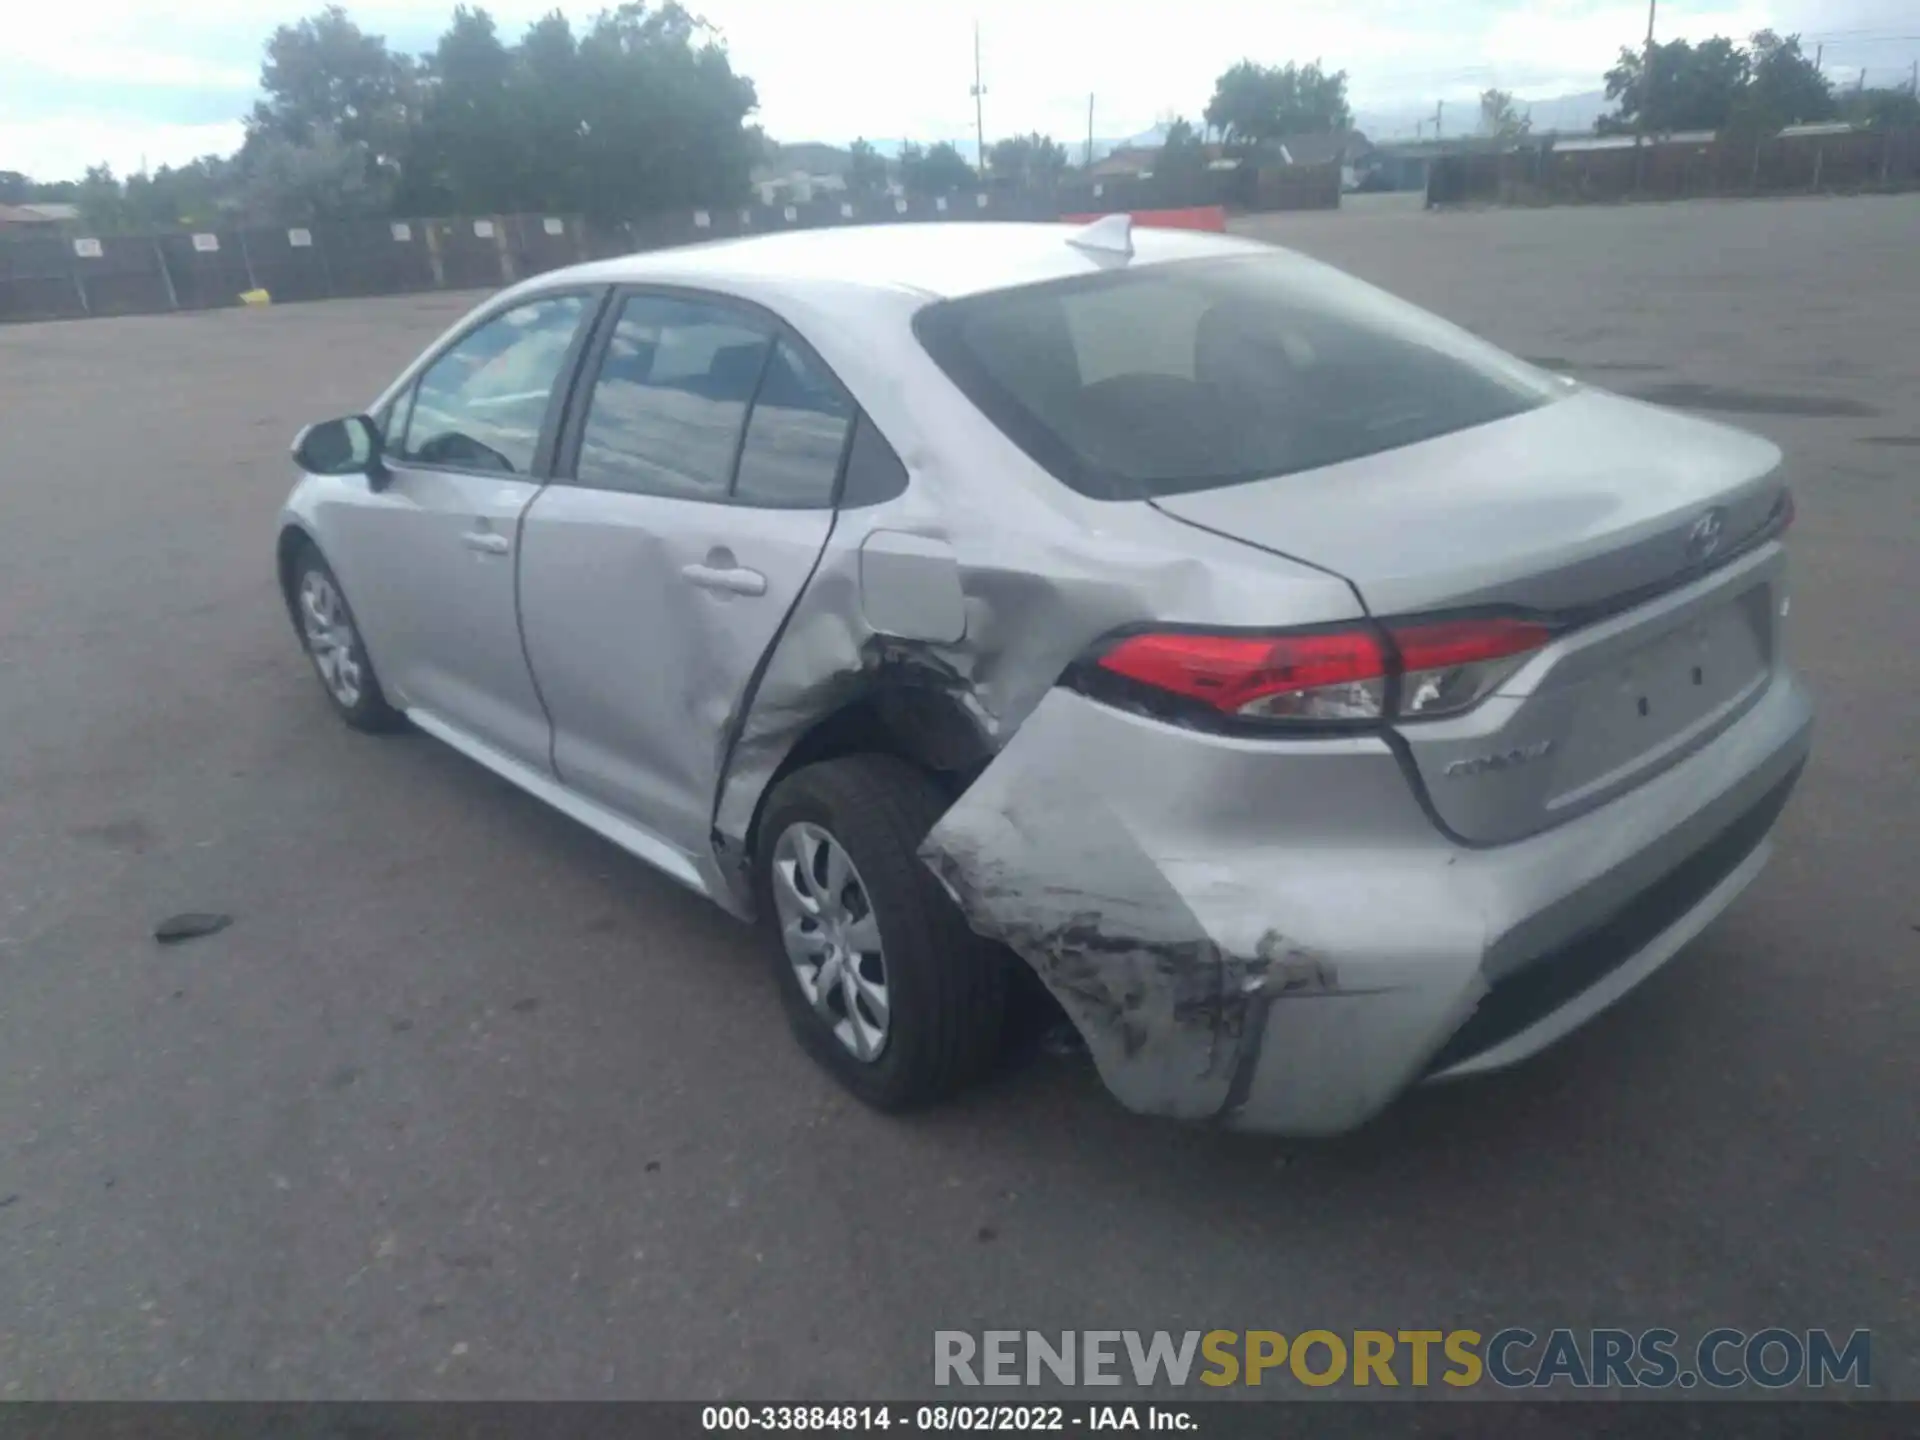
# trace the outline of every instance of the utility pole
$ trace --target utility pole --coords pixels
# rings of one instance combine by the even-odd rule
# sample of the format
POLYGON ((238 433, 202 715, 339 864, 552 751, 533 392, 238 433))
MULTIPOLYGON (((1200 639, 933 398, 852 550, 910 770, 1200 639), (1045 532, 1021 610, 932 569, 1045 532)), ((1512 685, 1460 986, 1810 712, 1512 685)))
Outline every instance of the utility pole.
POLYGON ((1910 95, 1920 99, 1920 59, 1916 59, 1910 66, 1910 95))
POLYGON ((1863 66, 1860 72, 1857 88, 1857 93, 1864 93, 1867 71, 1863 66))
POLYGON ((1441 140, 1443 132, 1442 124, 1444 105, 1444 99, 1436 102, 1436 111, 1434 119, 1435 129, 1435 141, 1441 140))
POLYGON ((976 146, 977 168, 983 180, 986 173, 982 100, 987 90, 982 82, 981 67, 980 34, 977 20, 974 27, 975 80, 971 90, 971 96, 975 100, 976 114, 976 146))
POLYGON ((1093 161, 1094 127, 1094 106, 1095 96, 1090 91, 1088 107, 1088 116, 1086 146, 1085 151, 1085 166, 1090 173, 1093 161))
POLYGON ((1648 112, 1651 102, 1654 66, 1654 41, 1657 0, 1649 0, 1648 23, 1643 56, 1643 69, 1641 91, 1636 111, 1635 160, 1635 191, 1642 190, 1644 183, 1644 158, 1648 112))
POLYGON ((1817 72, 1821 70, 1824 50, 1824 43, 1822 42, 1816 45, 1815 68, 1817 72))

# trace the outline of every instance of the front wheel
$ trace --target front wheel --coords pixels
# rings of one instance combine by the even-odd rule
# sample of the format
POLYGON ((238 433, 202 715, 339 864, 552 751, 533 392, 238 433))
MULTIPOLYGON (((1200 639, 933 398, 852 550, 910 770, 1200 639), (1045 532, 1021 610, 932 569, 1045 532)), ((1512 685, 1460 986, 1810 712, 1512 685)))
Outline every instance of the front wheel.
POLYGON ((338 580, 315 547, 304 545, 294 567, 289 598, 304 646, 333 708, 349 725, 368 732, 397 729, 402 718, 386 700, 338 580))
POLYGON ((975 934, 915 852, 948 803, 930 777, 892 756, 862 755, 810 765, 784 780, 769 800, 761 825, 756 877, 777 980, 792 1025, 803 1046, 855 1096, 883 1110, 907 1109, 946 1098, 983 1073, 996 1055, 1006 1002, 1005 955, 975 934))

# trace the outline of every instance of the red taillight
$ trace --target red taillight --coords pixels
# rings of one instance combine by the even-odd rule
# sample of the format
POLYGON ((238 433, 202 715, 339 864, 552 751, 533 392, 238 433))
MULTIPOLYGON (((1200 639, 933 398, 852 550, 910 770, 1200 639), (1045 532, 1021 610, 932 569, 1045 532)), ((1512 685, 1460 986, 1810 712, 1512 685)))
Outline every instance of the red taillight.
POLYGON ((1110 672, 1207 705, 1229 715, 1318 720, 1379 717, 1388 665, 1379 638, 1370 628, 1260 636, 1239 636, 1165 632, 1136 635, 1121 641, 1100 657, 1098 664, 1110 672))
POLYGON ((1493 660, 1539 648, 1551 635, 1551 629, 1537 622, 1502 618, 1415 623, 1392 626, 1391 631, 1403 670, 1411 672, 1493 660))
POLYGON ((1373 720, 1388 715, 1389 679, 1400 679, 1394 714, 1401 718, 1426 718, 1458 712, 1477 703, 1553 636, 1550 627, 1534 621, 1498 617, 1400 623, 1382 632, 1371 626, 1253 636, 1168 632, 1138 634, 1120 640, 1098 658, 1100 668, 1162 692, 1204 704, 1220 713, 1249 719, 1317 723, 1373 720))
POLYGON ((1785 533, 1792 525, 1796 517, 1796 507, 1792 492, 1788 489, 1782 491, 1774 507, 1774 530, 1776 535, 1785 533))

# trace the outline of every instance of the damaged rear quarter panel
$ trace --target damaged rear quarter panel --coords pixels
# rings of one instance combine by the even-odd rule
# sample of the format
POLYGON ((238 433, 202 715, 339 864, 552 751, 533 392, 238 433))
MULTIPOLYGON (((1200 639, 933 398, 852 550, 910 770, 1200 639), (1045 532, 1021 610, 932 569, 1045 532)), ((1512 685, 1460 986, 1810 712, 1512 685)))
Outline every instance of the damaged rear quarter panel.
MULTIPOLYGON (((1340 905, 1390 911, 1400 893, 1343 892, 1339 873, 1265 871, 1224 833, 1192 855, 1141 829, 1176 796, 1135 804, 1142 777, 1125 758, 1103 767, 1057 680, 1101 636, 1138 623, 1324 625, 1364 613, 1351 588, 1337 577, 1168 519, 1143 502, 1099 502, 1077 495, 1047 476, 956 392, 912 340, 903 308, 895 349, 873 344, 871 329, 840 346, 830 316, 802 326, 899 454, 910 477, 903 495, 840 513, 811 579, 726 730, 714 811, 716 870, 741 915, 752 914, 748 853, 755 817, 784 761, 814 728, 856 702, 905 689, 934 692, 971 726, 988 763, 921 850, 977 930, 1008 945, 1036 970, 1078 1025, 1108 1086, 1130 1109, 1189 1118, 1246 1116, 1263 1127, 1342 1128, 1402 1086, 1399 1071, 1356 1080, 1351 1068, 1375 1055, 1373 1019, 1434 978, 1415 964, 1434 937, 1422 932, 1377 954, 1332 952, 1340 905), (885 593, 862 593, 863 545, 879 533, 885 593), (1265 1092, 1275 1076, 1306 1098, 1299 1116, 1265 1092), (903 603, 922 570, 931 604, 903 603), (951 621, 955 585, 965 623, 951 621)), ((1393 762, 1372 755, 1356 774, 1392 792, 1384 807, 1431 835, 1393 762)), ((1256 818, 1228 815, 1258 845, 1273 843, 1256 818)), ((1405 881, 1416 889, 1441 883, 1411 859, 1405 881)), ((1202 807, 1231 812, 1232 798, 1211 794, 1202 807)), ((1451 949, 1478 956, 1478 932, 1451 949)))
POLYGON ((893 686, 937 689, 970 718, 987 752, 1003 747, 1069 664, 1102 634, 1145 620, 1245 624, 1248 614, 1273 613, 1280 623, 1324 623, 1358 614, 1358 601, 1344 581, 1169 520, 1141 502, 1099 502, 1074 494, 1038 468, 952 387, 911 335, 911 317, 927 297, 861 294, 861 305, 893 307, 888 323, 851 325, 831 310, 786 306, 784 311, 839 375, 903 461, 910 478, 905 493, 877 505, 843 510, 758 679, 723 726, 713 816, 716 878, 738 914, 753 910, 746 861, 754 818, 784 759, 810 730, 850 704, 893 686), (898 603, 918 569, 944 617, 957 587, 964 625, 899 623, 934 611, 898 603), (862 546, 880 534, 885 594, 862 595, 862 546))
POLYGON ((1009 946, 1032 966, 1078 1026, 1109 1089, 1133 1110, 1305 1135, 1350 1129, 1387 1103, 1479 999, 1486 924, 1478 888, 1456 872, 1382 741, 1362 738, 1276 745, 1204 738, 1123 714, 1057 689, 933 829, 920 851, 977 930, 1009 946))

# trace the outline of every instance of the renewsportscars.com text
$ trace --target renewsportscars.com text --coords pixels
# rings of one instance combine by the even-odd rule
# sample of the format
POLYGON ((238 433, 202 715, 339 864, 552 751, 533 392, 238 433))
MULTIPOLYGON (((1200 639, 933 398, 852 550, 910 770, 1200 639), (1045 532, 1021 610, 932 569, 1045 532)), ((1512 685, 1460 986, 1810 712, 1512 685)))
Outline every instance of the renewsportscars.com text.
POLYGON ((1235 1331, 935 1331, 934 1380, 937 1386, 1239 1386, 1472 1387, 1489 1385, 1509 1389, 1689 1389, 1869 1387, 1871 1383, 1871 1333, 1857 1328, 1841 1338, 1826 1330, 1715 1328, 1686 1343, 1671 1329, 1554 1329, 1543 1334, 1512 1326, 1487 1334, 1475 1330, 1235 1331))

